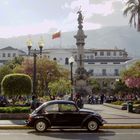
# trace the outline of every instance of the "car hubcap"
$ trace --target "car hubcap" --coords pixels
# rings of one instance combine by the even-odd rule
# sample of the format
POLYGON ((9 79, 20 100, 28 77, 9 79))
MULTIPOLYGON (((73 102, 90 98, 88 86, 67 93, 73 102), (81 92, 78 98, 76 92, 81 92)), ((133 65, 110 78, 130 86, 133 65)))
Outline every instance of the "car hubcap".
POLYGON ((44 131, 46 128, 46 124, 43 122, 38 122, 36 125, 37 130, 40 131, 44 131))
POLYGON ((89 130, 94 131, 92 130, 96 130, 98 125, 97 124, 95 121, 90 121, 88 124, 88 126, 89 130))

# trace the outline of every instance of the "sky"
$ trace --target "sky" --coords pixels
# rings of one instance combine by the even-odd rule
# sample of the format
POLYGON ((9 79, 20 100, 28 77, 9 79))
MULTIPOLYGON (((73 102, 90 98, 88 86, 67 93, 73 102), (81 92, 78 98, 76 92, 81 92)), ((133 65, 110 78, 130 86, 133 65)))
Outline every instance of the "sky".
POLYGON ((121 26, 128 25, 128 18, 124 17, 123 14, 123 9, 125 5, 125 0, 0 0, 0 38, 7 38, 15 36, 29 35, 43 33, 47 33, 51 34, 56 32, 59 31, 64 32, 73 31, 77 30, 77 11, 81 8, 84 19, 84 30, 97 29, 101 28, 105 26, 121 26))

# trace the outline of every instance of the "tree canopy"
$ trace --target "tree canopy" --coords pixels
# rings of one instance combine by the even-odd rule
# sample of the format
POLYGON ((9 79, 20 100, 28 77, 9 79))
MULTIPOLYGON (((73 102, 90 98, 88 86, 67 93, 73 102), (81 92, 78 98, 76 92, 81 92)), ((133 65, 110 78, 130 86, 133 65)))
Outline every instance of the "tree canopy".
POLYGON ((140 61, 137 62, 128 69, 124 71, 123 71, 121 75, 122 75, 122 78, 126 85, 131 88, 140 88, 140 61))
POLYGON ((69 94, 71 91, 72 86, 71 85, 71 81, 70 80, 66 80, 61 78, 61 79, 58 80, 54 82, 50 82, 48 86, 49 90, 50 88, 51 95, 49 96, 54 96, 54 97, 58 96, 62 96, 66 94, 69 94))
POLYGON ((127 0, 126 3, 126 5, 124 9, 123 13, 126 17, 129 13, 130 17, 129 22, 131 26, 133 23, 134 27, 137 27, 137 30, 140 31, 140 0, 127 0))

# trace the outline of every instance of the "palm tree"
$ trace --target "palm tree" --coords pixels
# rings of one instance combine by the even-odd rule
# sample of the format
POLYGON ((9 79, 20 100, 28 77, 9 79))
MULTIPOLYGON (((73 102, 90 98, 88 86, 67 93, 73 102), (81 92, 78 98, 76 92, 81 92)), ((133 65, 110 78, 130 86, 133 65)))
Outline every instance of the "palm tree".
POLYGON ((130 25, 134 24, 134 27, 137 27, 137 31, 140 31, 140 0, 129 0, 126 2, 126 6, 123 12, 123 13, 126 17, 129 13, 130 15, 130 20, 129 21, 130 25))

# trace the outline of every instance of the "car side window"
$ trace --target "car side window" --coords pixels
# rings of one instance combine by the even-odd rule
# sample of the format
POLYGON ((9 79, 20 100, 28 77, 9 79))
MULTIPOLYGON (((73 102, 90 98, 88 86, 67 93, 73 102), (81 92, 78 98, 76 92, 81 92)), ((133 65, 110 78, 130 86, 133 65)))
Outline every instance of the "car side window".
POLYGON ((60 104, 59 107, 59 111, 62 112, 72 112, 77 111, 77 109, 75 105, 71 104, 60 104))
POLYGON ((44 108, 44 112, 57 112, 58 110, 58 104, 51 104, 49 105, 44 108))

